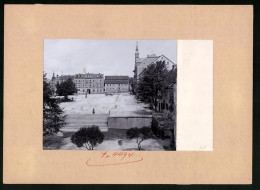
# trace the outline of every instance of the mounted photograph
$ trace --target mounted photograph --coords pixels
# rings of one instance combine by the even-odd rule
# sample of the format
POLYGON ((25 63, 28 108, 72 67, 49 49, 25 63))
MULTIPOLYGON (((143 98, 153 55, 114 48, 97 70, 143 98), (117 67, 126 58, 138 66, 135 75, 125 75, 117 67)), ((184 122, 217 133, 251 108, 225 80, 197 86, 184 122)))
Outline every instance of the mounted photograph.
POLYGON ((43 102, 43 150, 85 150, 152 151, 176 151, 176 145, 177 67, 177 40, 111 40, 77 39, 44 39, 43 102))

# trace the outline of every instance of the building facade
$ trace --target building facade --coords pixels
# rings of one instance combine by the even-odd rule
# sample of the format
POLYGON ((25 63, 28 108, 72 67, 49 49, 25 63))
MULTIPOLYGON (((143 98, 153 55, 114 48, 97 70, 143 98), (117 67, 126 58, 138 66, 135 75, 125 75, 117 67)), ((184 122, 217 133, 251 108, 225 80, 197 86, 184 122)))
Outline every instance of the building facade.
POLYGON ((86 73, 84 74, 76 74, 74 77, 74 82, 76 85, 77 90, 78 88, 78 93, 81 94, 100 94, 104 93, 104 75, 99 73, 100 74, 86 73))
POLYGON ((154 110, 157 112, 163 113, 166 115, 171 115, 170 117, 174 119, 176 115, 176 104, 177 80, 177 65, 165 56, 163 55, 158 56, 154 54, 150 55, 149 56, 148 54, 146 58, 140 58, 139 55, 138 43, 136 44, 135 55, 135 63, 133 88, 135 93, 138 95, 138 92, 137 92, 139 80, 143 77, 144 72, 148 66, 155 63, 159 61, 161 61, 165 62, 166 67, 169 72, 167 75, 166 82, 165 80, 166 87, 162 91, 158 92, 158 97, 152 101, 154 101, 154 110))
POLYGON ((164 61, 168 70, 171 70, 172 68, 176 69, 176 64, 166 57, 167 56, 162 55, 158 56, 155 54, 149 55, 148 54, 146 58, 140 58, 139 55, 138 43, 136 44, 135 57, 135 64, 134 73, 134 77, 137 83, 138 83, 139 79, 141 78, 143 73, 145 69, 146 68, 151 64, 155 63, 159 61, 164 61))
POLYGON ((129 77, 127 76, 105 76, 105 92, 108 93, 116 93, 129 92, 129 77))

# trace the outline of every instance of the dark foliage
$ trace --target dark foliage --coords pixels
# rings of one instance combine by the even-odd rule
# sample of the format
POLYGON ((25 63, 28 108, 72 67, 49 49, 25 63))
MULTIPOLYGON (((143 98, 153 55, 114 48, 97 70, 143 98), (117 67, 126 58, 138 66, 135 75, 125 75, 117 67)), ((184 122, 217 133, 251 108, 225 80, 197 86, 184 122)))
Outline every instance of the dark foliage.
POLYGON ((165 84, 167 86, 168 86, 173 83, 176 83, 177 77, 177 69, 176 68, 172 68, 171 70, 166 73, 165 84))
POLYGON ((62 100, 59 101, 64 102, 73 102, 73 96, 72 98, 68 98, 68 96, 66 96, 60 99, 62 100))
POLYGON ((142 149, 141 144, 144 140, 154 137, 153 136, 151 129, 148 127, 144 127, 140 128, 134 127, 136 128, 130 128, 130 129, 126 131, 127 138, 133 139, 137 139, 136 140, 138 146, 138 150, 141 150, 142 149))
MULTIPOLYGON (((138 83, 138 87, 137 90, 138 94, 138 98, 142 101, 146 103, 149 103, 151 107, 153 106, 157 107, 157 103, 156 100, 158 99, 162 99, 165 94, 166 94, 168 89, 171 84, 176 83, 177 70, 173 67, 169 72, 167 69, 164 61, 159 61, 155 63, 148 66, 143 72, 143 74, 138 83)), ((169 107, 167 107, 170 111, 174 111, 174 106, 173 97, 170 97, 170 103, 169 107)), ((166 104, 162 104, 162 109, 166 109, 166 104)))
POLYGON ((55 134, 55 133, 59 132, 60 128, 66 125, 64 121, 64 119, 62 115, 63 113, 62 109, 59 106, 58 102, 54 99, 51 98, 53 92, 50 86, 46 81, 46 74, 44 74, 43 77, 43 135, 55 134))
MULTIPOLYGON (((166 75, 166 90, 168 86, 169 88, 169 84, 170 85, 174 83, 176 83, 177 77, 177 69, 174 69, 174 68, 170 70, 166 75)), ((172 112, 176 111, 175 110, 174 100, 173 93, 170 93, 169 101, 169 105, 168 109, 172 112)))
POLYGON ((153 116, 152 121, 151 129, 154 134, 157 138, 164 138, 165 134, 164 130, 159 127, 159 123, 156 119, 156 117, 155 119, 153 116))
POLYGON ((94 148, 95 147, 102 143, 104 139, 104 135, 103 134, 98 127, 98 126, 93 125, 92 127, 86 128, 82 128, 72 135, 71 140, 71 142, 77 145, 77 147, 81 147, 83 146, 87 148, 89 150, 93 150, 94 148))
POLYGON ((164 61, 159 61, 155 63, 148 66, 144 71, 143 75, 140 79, 138 85, 138 94, 141 100, 141 101, 152 104, 154 100, 155 99, 159 97, 160 95, 164 90, 165 86, 166 76, 167 72, 168 72, 164 61))
POLYGON ((77 89, 75 84, 71 78, 67 79, 66 81, 59 83, 56 84, 56 90, 57 88, 56 93, 60 96, 65 96, 65 97, 69 95, 74 95, 72 94, 77 93, 77 89))

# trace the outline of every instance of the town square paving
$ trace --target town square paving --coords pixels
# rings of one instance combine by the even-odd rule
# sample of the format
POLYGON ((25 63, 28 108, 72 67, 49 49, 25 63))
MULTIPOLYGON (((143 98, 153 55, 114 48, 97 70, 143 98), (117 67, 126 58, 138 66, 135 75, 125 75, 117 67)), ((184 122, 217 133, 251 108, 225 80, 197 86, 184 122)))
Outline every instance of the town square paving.
MULTIPOLYGON (((80 122, 90 122, 88 123, 99 125, 102 131, 105 132, 104 127, 105 123, 104 118, 110 116, 138 116, 149 115, 151 116, 152 112, 148 109, 148 105, 145 104, 136 100, 135 96, 128 93, 122 93, 118 94, 109 95, 103 94, 88 94, 87 97, 84 95, 77 95, 69 96, 69 98, 73 98, 73 102, 64 102, 60 104, 61 107, 64 111, 68 118, 67 120, 68 124, 68 129, 75 127, 76 130, 82 127, 80 122), (95 113, 92 112, 94 107, 95 113), (71 124, 75 121, 78 123, 71 124), (73 120, 74 116, 77 118, 73 120)), ((126 138, 119 138, 107 139, 102 142, 99 146, 94 149, 98 150, 135 150, 137 147, 136 140, 130 140, 126 138), (122 139, 122 144, 117 142, 122 139)), ((158 144, 155 139, 149 139, 142 142, 144 150, 164 150, 162 146, 158 144)), ((67 150, 88 150, 83 147, 79 148, 70 141, 70 137, 64 137, 60 149, 67 150)))
POLYGON ((148 105, 145 104, 137 101, 134 95, 132 95, 129 93, 122 93, 118 94, 109 95, 101 94, 88 94, 86 99, 85 95, 81 94, 82 95, 77 95, 69 96, 69 98, 73 98, 74 102, 65 102, 60 104, 61 108, 65 111, 65 114, 93 114, 93 107, 95 111, 95 114, 109 114, 110 112, 110 116, 135 116, 152 113, 151 112, 148 108, 147 110, 148 105))

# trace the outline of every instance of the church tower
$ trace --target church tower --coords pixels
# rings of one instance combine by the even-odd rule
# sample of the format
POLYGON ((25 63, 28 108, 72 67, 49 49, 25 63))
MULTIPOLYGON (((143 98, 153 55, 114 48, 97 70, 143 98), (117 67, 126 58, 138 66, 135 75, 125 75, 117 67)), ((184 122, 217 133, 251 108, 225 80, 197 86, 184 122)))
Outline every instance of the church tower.
POLYGON ((53 73, 52 80, 55 80, 55 74, 53 70, 53 73))
POLYGON ((138 44, 138 43, 139 42, 136 42, 136 46, 135 55, 135 60, 136 62, 138 57, 139 58, 138 44))
POLYGON ((134 79, 137 80, 137 60, 139 57, 138 43, 137 41, 136 43, 135 56, 135 62, 134 75, 134 79))

